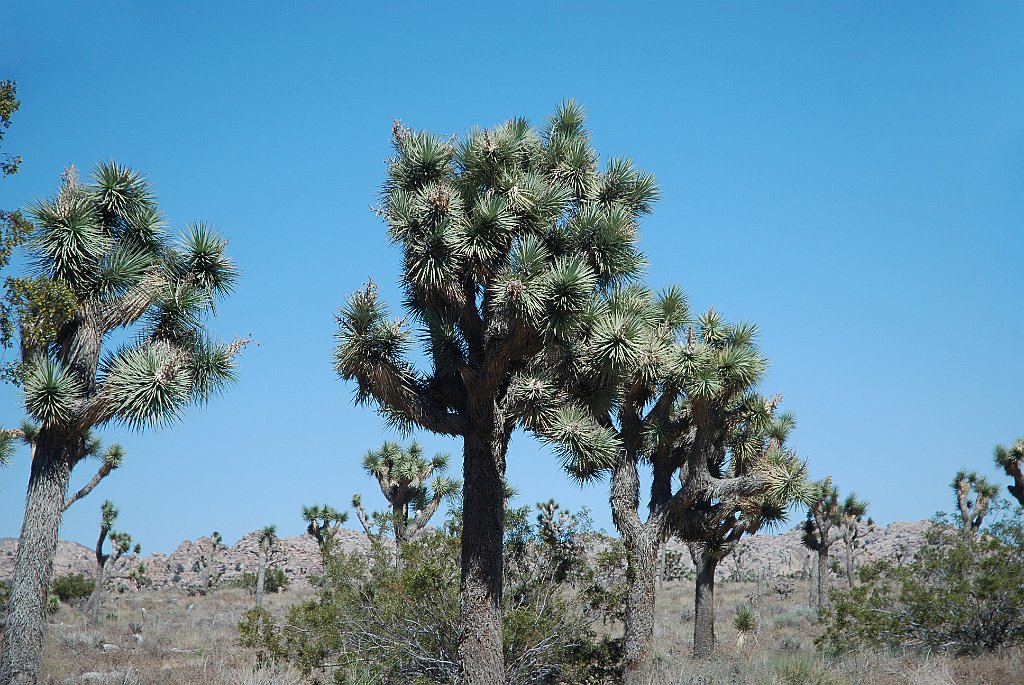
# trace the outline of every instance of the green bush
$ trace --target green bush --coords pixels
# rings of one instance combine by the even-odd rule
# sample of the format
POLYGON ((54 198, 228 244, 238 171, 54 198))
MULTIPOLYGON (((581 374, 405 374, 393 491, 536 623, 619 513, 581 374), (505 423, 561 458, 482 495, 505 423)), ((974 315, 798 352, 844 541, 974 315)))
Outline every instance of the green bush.
MULTIPOLYGON (((400 566, 380 544, 370 558, 324 548, 325 574, 314 581, 319 597, 292 607, 283 622, 258 609, 249 612, 239 627, 243 642, 277 659, 290 662, 306 673, 328 667, 335 683, 451 683, 457 676, 459 629, 460 533, 457 513, 442 530, 434 531, 403 547, 400 566)), ((597 586, 603 582, 582 552, 583 538, 590 533, 583 518, 553 531, 548 520, 532 525, 522 509, 510 510, 506 549, 505 613, 504 618, 505 654, 510 682, 585 684, 615 682, 620 649, 617 641, 599 638, 591 626, 603 618, 607 599, 618 594, 597 586)))
POLYGON ((69 574, 53 579, 51 586, 51 591, 61 602, 69 603, 75 600, 86 598, 92 594, 95 584, 95 580, 82 574, 69 574))
MULTIPOLYGON (((279 568, 267 568, 264 583, 264 591, 267 593, 275 593, 282 592, 286 589, 290 582, 284 570, 279 568)), ((238 586, 247 590, 252 594, 255 592, 257 580, 257 574, 246 572, 241 575, 236 582, 238 586)))
POLYGON ((1024 521, 1020 508, 1014 515, 989 527, 979 537, 937 521, 928 532, 928 541, 909 564, 876 563, 860 569, 860 585, 850 590, 833 593, 833 606, 825 615, 829 627, 817 643, 834 652, 878 647, 971 654, 995 650, 1024 642, 1024 521))

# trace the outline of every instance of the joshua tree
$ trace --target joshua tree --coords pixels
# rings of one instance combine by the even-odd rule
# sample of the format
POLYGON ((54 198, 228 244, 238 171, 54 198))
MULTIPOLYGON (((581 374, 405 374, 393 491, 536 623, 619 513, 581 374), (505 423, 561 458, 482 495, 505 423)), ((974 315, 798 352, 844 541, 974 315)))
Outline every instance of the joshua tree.
MULTIPOLYGON (((658 550, 675 525, 681 534, 706 536, 707 521, 720 512, 711 505, 742 502, 782 485, 795 464, 781 464, 779 453, 752 449, 744 455, 744 470, 733 473, 714 460, 719 437, 751 420, 773 416, 774 406, 751 392, 766 364, 753 343, 753 326, 729 326, 712 310, 695 321, 698 330, 685 333, 691 322, 684 294, 673 286, 656 296, 641 285, 621 287, 591 305, 590 324, 582 328, 554 367, 555 375, 577 379, 568 389, 576 405, 583 408, 597 425, 603 426, 618 448, 611 467, 611 502, 613 518, 628 552, 627 592, 623 666, 625 683, 648 683, 653 669, 653 624, 658 550), (640 514, 640 467, 650 468, 652 484, 645 517, 640 514)), ((537 414, 543 418, 527 425, 552 442, 573 435, 573 425, 587 425, 575 416, 544 420, 541 401, 537 414)), ((527 386, 540 398, 560 392, 556 386, 539 379, 527 386)), ((572 472, 582 478, 590 474, 577 466, 572 472)))
MULTIPOLYGON (((737 550, 743 536, 783 524, 793 506, 805 502, 808 494, 805 465, 783 445, 796 422, 790 413, 776 414, 779 396, 768 399, 755 395, 748 395, 715 408, 704 420, 721 436, 711 440, 705 457, 708 468, 715 479, 745 479, 752 484, 734 493, 702 494, 696 505, 683 513, 679 525, 696 567, 693 655, 699 659, 710 659, 715 649, 715 578, 718 564, 737 550), (737 418, 722 421, 730 413, 737 418)), ((690 442, 691 447, 703 440, 700 422, 690 442)))
POLYGON ((164 222, 148 182, 136 172, 111 162, 98 165, 89 184, 81 184, 74 173, 67 174, 56 198, 32 205, 27 212, 35 224, 27 246, 32 279, 64 294, 62 308, 53 308, 28 297, 16 308, 24 369, 21 375, 26 411, 40 426, 35 442, 0 666, 0 683, 32 684, 36 680, 44 633, 44 591, 48 583, 71 471, 89 452, 90 430, 115 421, 134 429, 169 426, 191 405, 204 403, 233 379, 234 358, 246 341, 223 344, 213 341, 202 324, 218 297, 230 291, 237 273, 225 253, 226 242, 201 223, 190 228, 176 244, 164 232, 164 222), (109 335, 116 333, 127 344, 103 351, 109 335))
POLYGON ((278 539, 276 532, 276 526, 271 525, 263 528, 259 533, 258 538, 259 547, 258 552, 258 568, 255 591, 255 607, 261 607, 263 599, 266 575, 267 569, 270 563, 272 554, 278 539))
POLYGON ((89 600, 89 620, 92 625, 97 625, 99 621, 103 592, 108 573, 116 570, 118 562, 126 554, 130 552, 136 555, 141 553, 141 546, 137 544, 132 548, 132 536, 124 532, 114 532, 113 527, 118 515, 118 511, 110 500, 106 500, 101 507, 101 515, 100 532, 95 549, 95 557, 97 564, 96 578, 92 594, 89 600), (109 538, 111 543, 111 550, 108 554, 104 552, 105 541, 109 538))
MULTIPOLYGON (((393 321, 372 283, 350 297, 339 314, 335 367, 342 378, 358 381, 357 401, 372 404, 395 426, 408 429, 414 426, 463 439, 464 525, 462 538, 460 666, 466 685, 504 684, 502 606, 505 460, 512 430, 524 420, 535 370, 543 368, 548 352, 571 341, 577 334, 597 293, 639 274, 644 261, 637 247, 637 218, 648 212, 657 195, 654 179, 623 160, 611 159, 605 172, 599 172, 581 108, 571 102, 559 108, 540 135, 519 118, 487 131, 473 129, 462 140, 415 132, 397 123, 393 129, 394 156, 390 161, 379 213, 387 222, 390 239, 403 250, 402 277, 406 316, 393 321), (410 323, 417 327, 430 368, 421 372, 409 361, 410 323)), ((568 415, 581 411, 556 395, 544 409, 549 419, 562 418, 574 437, 556 447, 569 467, 608 461, 616 449, 604 431, 586 421, 572 422, 568 415)))
POLYGON ((218 581, 223 572, 223 569, 216 569, 217 557, 223 546, 223 539, 221 535, 218 531, 214 531, 209 538, 208 550, 204 550, 200 545, 200 555, 197 563, 200 576, 199 581, 200 591, 205 591, 211 589, 218 581))
MULTIPOLYGON (((839 491, 829 477, 812 483, 807 508, 807 517, 804 522, 803 546, 816 553, 811 582, 810 605, 812 609, 825 609, 828 605, 828 555, 832 547, 842 539, 843 511, 840 506, 839 491)), ((855 497, 852 502, 858 502, 855 497)))
MULTIPOLYGON (((415 441, 406 449, 393 442, 384 442, 378 450, 369 450, 364 456, 363 467, 366 472, 377 479, 381 490, 388 502, 396 546, 396 559, 400 560, 402 545, 414 539, 429 522, 443 500, 454 497, 461 489, 461 482, 441 475, 446 471, 450 456, 439 452, 429 461, 424 458, 422 447, 415 441)), ((361 496, 356 494, 351 502, 367 534, 372 536, 373 525, 361 502, 361 496)))
POLYGON ((1024 507, 1024 474, 1022 474, 1022 465, 1024 465, 1024 438, 1018 438, 1011 446, 1007 447, 1000 445, 995 448, 994 455, 996 465, 1002 468, 1007 475, 1013 479, 1013 483, 1007 486, 1009 493, 1017 500, 1020 505, 1024 507))
POLYGON ((323 551, 348 518, 348 513, 344 511, 339 511, 328 505, 314 505, 303 507, 303 518, 307 523, 307 533, 316 540, 319 548, 323 551))
POLYGON ((998 497, 999 487, 974 471, 959 471, 955 476, 951 484, 956 500, 960 516, 962 529, 965 534, 974 535, 980 528, 993 498, 998 497))
POLYGON ((852 589, 854 585, 854 555, 864 533, 872 529, 875 523, 869 518, 864 520, 869 505, 867 501, 858 499, 855 493, 850 493, 845 499, 839 513, 839 534, 844 546, 845 558, 845 569, 849 588, 852 589))

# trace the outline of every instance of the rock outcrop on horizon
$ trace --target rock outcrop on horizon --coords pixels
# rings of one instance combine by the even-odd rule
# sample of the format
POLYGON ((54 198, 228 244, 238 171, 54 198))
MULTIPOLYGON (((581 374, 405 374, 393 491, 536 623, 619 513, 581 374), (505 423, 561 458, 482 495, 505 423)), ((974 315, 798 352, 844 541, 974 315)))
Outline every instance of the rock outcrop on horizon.
MULTIPOLYGON (((222 583, 229 583, 240 578, 246 572, 255 573, 257 564, 258 530, 244 536, 233 546, 221 545, 207 566, 214 543, 209 537, 183 541, 171 554, 154 553, 140 558, 153 589, 201 587, 207 573, 222 583)), ((801 543, 801 529, 797 527, 778 534, 761 534, 745 538, 735 554, 727 558, 718 568, 721 580, 802 576, 810 570, 811 554, 801 543)), ((897 561, 912 558, 915 551, 924 543, 929 520, 913 522, 896 522, 866 533, 856 558, 857 565, 882 558, 897 561)), ((308 535, 279 538, 273 566, 282 568, 292 582, 304 583, 309 576, 322 573, 320 555, 316 542, 308 535)), ((92 550, 76 542, 60 541, 54 564, 54 576, 76 573, 94 574, 95 561, 92 550)), ((666 562, 666 579, 692 577, 693 563, 684 545, 673 540, 667 544, 666 562)), ((4 537, 0 542, 0 580, 9 580, 13 573, 17 539, 4 537)), ((362 532, 342 528, 338 540, 340 548, 347 552, 368 552, 370 543, 362 532)), ((843 553, 840 544, 832 550, 842 565, 843 553)))

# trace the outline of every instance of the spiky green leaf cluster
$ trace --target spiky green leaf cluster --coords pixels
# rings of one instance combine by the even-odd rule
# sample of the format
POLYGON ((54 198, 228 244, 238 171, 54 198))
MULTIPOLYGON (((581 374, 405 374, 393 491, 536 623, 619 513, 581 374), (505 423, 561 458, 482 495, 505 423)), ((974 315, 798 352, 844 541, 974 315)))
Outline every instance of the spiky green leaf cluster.
POLYGON ((391 506, 395 516, 401 516, 406 519, 431 507, 435 509, 440 502, 457 494, 461 489, 461 481, 444 476, 451 456, 440 452, 427 460, 420 444, 415 441, 403 448, 397 442, 384 442, 377 450, 368 450, 363 459, 363 467, 367 474, 376 478, 385 497, 391 506))
MULTIPOLYGON (((403 259, 402 280, 406 317, 393 320, 372 284, 350 297, 339 313, 335 367, 341 377, 359 382, 358 400, 373 403, 393 426, 407 430, 415 426, 457 436, 466 431, 467 399, 480 385, 496 393, 509 425, 544 426, 566 412, 553 388, 564 387, 565 379, 545 372, 552 358, 568 358, 561 349, 576 344, 590 326, 604 332, 603 340, 594 339, 592 367, 621 364, 635 342, 618 323, 598 320, 609 308, 601 302, 610 291, 634 280, 646 265, 638 246, 637 220, 649 211, 658 194, 653 177, 635 168, 628 160, 611 160, 602 171, 587 131, 583 109, 570 100, 558 108, 540 132, 518 118, 489 130, 473 129, 463 136, 447 138, 395 124, 391 158, 379 210, 403 259), (415 338, 427 354, 432 368, 420 372, 407 357, 415 338)), ((597 441, 564 457, 570 462, 605 450, 602 433, 593 427, 577 436, 597 441)))
POLYGON ((205 224, 193 224, 177 242, 170 237, 149 180, 130 168, 109 162, 98 164, 87 183, 81 182, 71 167, 57 196, 33 203, 28 210, 33 226, 27 245, 33 278, 19 279, 8 302, 18 316, 24 354, 30 354, 23 374, 26 406, 30 415, 45 426, 59 424, 78 432, 116 419, 134 428, 165 425, 180 416, 187 406, 205 401, 233 380, 234 358, 240 343, 223 344, 212 340, 203 325, 219 298, 231 292, 238 275, 226 252, 226 242, 205 224), (111 331, 132 327, 131 343, 103 355, 98 344, 111 331), (88 377, 88 369, 99 367, 96 377, 88 377))

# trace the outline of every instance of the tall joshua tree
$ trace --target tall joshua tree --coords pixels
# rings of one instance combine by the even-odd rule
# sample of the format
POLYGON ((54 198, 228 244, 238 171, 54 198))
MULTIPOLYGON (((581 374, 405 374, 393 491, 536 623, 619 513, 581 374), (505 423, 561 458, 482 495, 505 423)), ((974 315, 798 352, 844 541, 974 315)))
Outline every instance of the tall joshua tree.
MULTIPOLYGON (((364 457, 363 467, 366 472, 377 479, 382 493, 388 501, 396 548, 396 559, 400 559, 402 545, 414 539, 427 524, 443 501, 456 495, 461 487, 461 482, 444 476, 450 457, 440 452, 429 460, 424 457, 422 447, 414 440, 407 449, 394 442, 384 442, 378 450, 369 450, 364 457)), ((363 506, 359 495, 354 495, 352 502, 357 515, 367 534, 371 534, 372 524, 363 506)))
POLYGON ((135 171, 110 162, 98 165, 90 183, 81 183, 73 173, 66 175, 57 197, 32 205, 27 212, 35 224, 27 246, 32 277, 66 294, 64 310, 38 307, 29 299, 17 311, 24 367, 22 385, 27 413, 41 426, 37 434, 0 663, 0 683, 35 683, 43 641, 45 596, 71 472, 89 452, 90 430, 115 421, 134 429, 168 426, 191 405, 204 403, 233 379, 234 358, 246 341, 223 344, 212 341, 203 324, 219 297, 231 291, 237 273, 225 252, 226 242, 201 223, 190 227, 177 242, 171 242, 149 183, 135 171), (127 343, 111 349, 105 343, 109 334, 128 328, 127 343))
POLYGON ((737 549, 744 535, 754 535, 763 528, 772 528, 785 522, 792 507, 807 500, 806 466, 783 444, 796 423, 791 413, 776 414, 779 395, 768 399, 748 391, 743 397, 727 401, 701 420, 686 445, 691 449, 702 441, 701 432, 710 429, 722 436, 709 441, 710 452, 699 461, 707 461, 710 472, 718 479, 746 479, 749 484, 730 493, 716 494, 703 493, 695 505, 683 513, 679 525, 694 560, 696 571, 693 655, 699 659, 709 659, 715 650, 715 578, 718 565, 737 549))
POLYGON ((125 532, 116 532, 113 528, 119 513, 111 501, 107 500, 101 505, 101 516, 100 531, 95 550, 95 557, 97 564, 97 568, 93 592, 89 600, 89 622, 96 626, 99 622, 103 592, 108 573, 116 570, 118 562, 129 552, 136 554, 141 553, 141 545, 135 544, 134 549, 132 545, 133 540, 131 535, 125 532), (110 553, 103 551, 108 538, 110 542, 110 553))
POLYGON ((869 505, 867 501, 858 499, 855 493, 850 493, 844 500, 839 513, 839 535, 843 545, 845 556, 845 569, 849 588, 852 589, 854 585, 854 561, 855 551, 860 543, 864 533, 873 528, 874 524, 870 518, 865 519, 869 505))
MULTIPOLYGON (((349 298, 340 313, 335 366, 341 377, 359 382, 358 401, 373 403, 393 424, 462 438, 465 518, 462 541, 460 665, 466 685, 503 684, 502 599, 503 480, 507 448, 514 427, 522 422, 529 387, 519 383, 526 370, 544 364, 545 352, 572 339, 595 293, 638 274, 645 263, 637 247, 637 217, 647 213, 658 192, 653 178, 620 159, 612 159, 600 173, 581 108, 570 101, 559 108, 540 134, 519 118, 489 130, 472 129, 464 138, 445 138, 395 125, 393 132, 394 155, 390 161, 380 209, 392 240, 402 251, 406 317, 393 321, 372 283, 349 298), (410 323, 417 328, 430 368, 420 371, 409 361, 410 323)), ((601 429, 586 423, 575 423, 573 445, 558 448, 566 463, 607 459, 614 446, 601 429)), ((563 416, 574 409, 561 405, 550 410, 563 416)))
POLYGON ((951 484, 956 500, 962 529, 965 534, 974 535, 980 529, 991 502, 999 494, 999 487, 974 471, 959 471, 955 476, 951 484))
POLYGON ((1017 500, 1020 505, 1024 507, 1024 473, 1022 473, 1022 465, 1024 465, 1024 438, 1019 438, 1009 447, 998 445, 993 452, 996 465, 1002 468, 1008 477, 1013 478, 1013 483, 1007 486, 1009 493, 1017 500))

